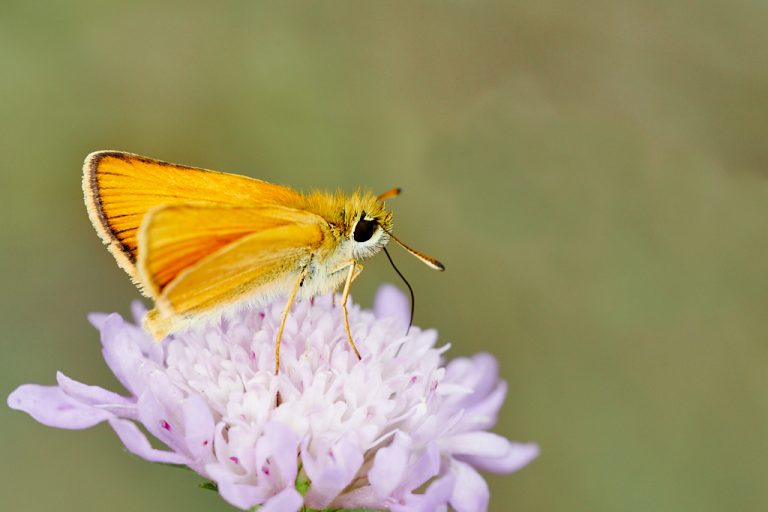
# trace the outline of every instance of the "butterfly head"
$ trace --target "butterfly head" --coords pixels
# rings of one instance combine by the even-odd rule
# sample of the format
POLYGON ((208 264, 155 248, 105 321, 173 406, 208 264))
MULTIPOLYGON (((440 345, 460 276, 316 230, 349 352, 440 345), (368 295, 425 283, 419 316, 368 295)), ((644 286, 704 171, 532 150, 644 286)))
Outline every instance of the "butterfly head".
POLYGON ((392 215, 391 211, 386 210, 383 201, 372 195, 362 195, 349 202, 349 207, 345 213, 345 234, 352 248, 353 257, 359 261, 367 258, 378 252, 389 242, 392 225, 392 215))

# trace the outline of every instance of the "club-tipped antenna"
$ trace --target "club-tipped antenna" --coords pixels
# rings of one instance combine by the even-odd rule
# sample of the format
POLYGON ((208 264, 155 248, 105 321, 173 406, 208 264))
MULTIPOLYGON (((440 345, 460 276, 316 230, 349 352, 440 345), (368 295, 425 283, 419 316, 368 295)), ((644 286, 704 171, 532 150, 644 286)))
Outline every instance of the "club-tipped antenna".
POLYGON ((407 335, 413 322, 415 307, 415 295, 413 290, 411 286, 407 280, 401 272, 396 266, 394 262, 386 248, 387 247, 382 247, 392 267, 399 276, 403 281, 407 287, 409 291, 411 300, 410 317, 408 327, 406 331, 406 335, 407 335))
POLYGON ((387 232, 390 237, 404 249, 420 260, 428 266, 436 270, 443 271, 445 270, 445 266, 440 262, 436 259, 412 248, 408 246, 401 241, 390 232, 387 232))
POLYGON ((376 197, 377 201, 382 201, 388 198, 397 196, 401 194, 402 190, 401 188, 397 187, 394 188, 389 190, 376 197))

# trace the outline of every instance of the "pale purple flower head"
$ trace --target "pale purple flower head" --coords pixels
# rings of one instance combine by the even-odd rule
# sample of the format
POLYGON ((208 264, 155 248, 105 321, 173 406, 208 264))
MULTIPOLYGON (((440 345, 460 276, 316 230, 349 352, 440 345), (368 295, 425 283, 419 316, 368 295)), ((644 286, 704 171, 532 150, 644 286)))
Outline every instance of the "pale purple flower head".
MULTIPOLYGON (((58 386, 22 385, 8 397, 8 406, 25 411, 41 423, 60 428, 83 429, 107 420, 129 451, 149 461, 186 465, 215 484, 224 499, 243 510, 261 504, 260 512, 359 507, 397 511, 437 511, 452 507, 459 512, 486 510, 489 497, 488 488, 478 469, 507 474, 523 467, 539 453, 536 445, 515 443, 489 431, 506 394, 506 383, 499 380, 496 360, 488 354, 456 359, 444 366, 442 355, 448 347, 435 348, 436 331, 413 328, 405 334, 408 315, 406 299, 391 285, 379 289, 373 312, 350 307, 350 326, 364 359, 359 362, 348 347, 337 296, 329 295, 295 305, 287 320, 282 346, 280 374, 274 375, 274 343, 282 306, 280 301, 259 309, 248 309, 219 322, 196 328, 156 345, 142 329, 114 314, 93 314, 90 321, 100 330, 105 361, 129 393, 122 395, 57 374, 58 386), (165 450, 154 449, 137 423, 169 447, 165 450)), ((144 313, 142 306, 133 308, 138 320, 144 313)))

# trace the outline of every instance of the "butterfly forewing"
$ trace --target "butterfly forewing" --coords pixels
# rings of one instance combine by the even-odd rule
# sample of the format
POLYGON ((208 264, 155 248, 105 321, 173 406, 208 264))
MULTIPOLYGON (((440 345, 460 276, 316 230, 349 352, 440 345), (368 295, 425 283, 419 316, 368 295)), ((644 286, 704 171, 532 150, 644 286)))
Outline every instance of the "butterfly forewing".
POLYGON ((87 156, 84 166, 83 188, 90 217, 99 234, 120 264, 138 284, 142 284, 136 268, 139 247, 138 232, 148 212, 158 207, 183 204, 218 206, 254 206, 272 204, 292 206, 301 201, 301 195, 288 188, 247 177, 166 163, 126 153, 110 151, 100 151, 87 156))

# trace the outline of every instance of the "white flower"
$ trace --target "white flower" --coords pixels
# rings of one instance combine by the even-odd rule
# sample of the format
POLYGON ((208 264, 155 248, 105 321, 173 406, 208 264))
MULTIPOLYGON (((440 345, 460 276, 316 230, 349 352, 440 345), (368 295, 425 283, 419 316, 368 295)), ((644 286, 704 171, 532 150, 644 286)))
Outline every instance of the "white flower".
MULTIPOLYGON (((183 464, 215 483, 224 499, 242 509, 263 505, 260 511, 294 511, 304 506, 314 509, 364 507, 394 511, 446 510, 448 505, 461 512, 486 510, 489 497, 487 485, 476 469, 507 473, 523 467, 539 453, 536 445, 514 443, 489 431, 506 394, 506 384, 498 379, 497 360, 487 353, 453 360, 444 367, 442 355, 448 347, 435 348, 436 331, 412 328, 406 336, 407 307, 403 296, 389 285, 378 292, 374 313, 350 306, 350 325, 364 359, 358 361, 348 347, 337 296, 330 295, 296 304, 288 317, 283 337, 280 374, 274 375, 274 342, 282 307, 280 300, 261 309, 246 310, 218 323, 196 328, 155 344, 141 328, 124 321, 118 314, 91 316, 92 322, 100 329, 105 360, 129 393, 126 397, 57 374, 58 386, 22 385, 8 399, 9 406, 26 411, 41 423, 62 428, 85 428, 107 420, 128 450, 150 461, 183 464), (165 444, 170 450, 153 449, 137 423, 165 444)), ((139 319, 145 311, 137 306, 135 316, 139 319)))

